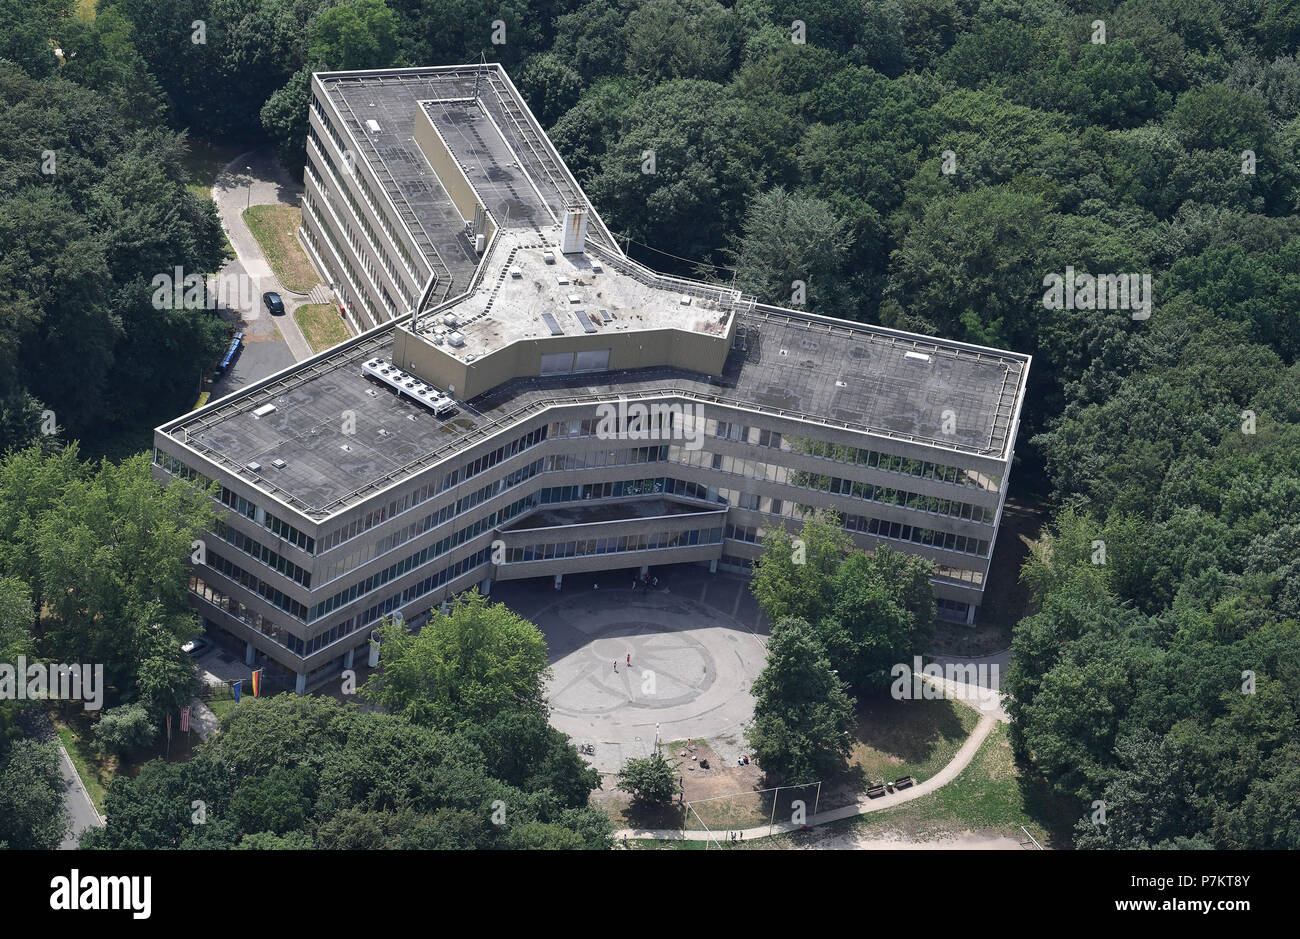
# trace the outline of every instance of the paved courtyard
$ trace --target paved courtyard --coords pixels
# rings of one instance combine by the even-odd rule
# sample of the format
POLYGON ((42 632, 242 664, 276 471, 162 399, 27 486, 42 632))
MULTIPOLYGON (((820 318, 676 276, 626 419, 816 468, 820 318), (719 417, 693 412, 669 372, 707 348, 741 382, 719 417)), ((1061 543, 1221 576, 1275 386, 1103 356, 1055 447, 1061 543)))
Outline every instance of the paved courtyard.
POLYGON ((657 731, 664 742, 700 737, 707 739, 722 758, 730 762, 747 750, 741 730, 752 715, 751 687, 765 660, 766 626, 743 577, 708 573, 703 567, 683 566, 652 570, 660 579, 660 590, 632 590, 633 571, 565 576, 563 591, 557 593, 548 580, 499 583, 491 594, 537 624, 548 640, 553 676, 548 686, 552 723, 579 744, 594 744, 593 764, 603 772, 616 772, 628 756, 650 754, 657 731))

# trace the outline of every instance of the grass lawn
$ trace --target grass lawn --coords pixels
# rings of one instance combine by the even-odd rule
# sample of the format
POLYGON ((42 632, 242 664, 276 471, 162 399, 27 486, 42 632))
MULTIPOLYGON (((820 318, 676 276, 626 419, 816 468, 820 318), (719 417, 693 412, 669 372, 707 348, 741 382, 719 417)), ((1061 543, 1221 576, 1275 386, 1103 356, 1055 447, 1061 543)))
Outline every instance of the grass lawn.
POLYGON ((215 698, 205 702, 210 709, 214 712, 219 721, 224 722, 225 718, 239 706, 231 696, 226 698, 215 698))
POLYGON ((186 735, 179 730, 179 715, 174 716, 173 735, 169 748, 165 732, 160 734, 154 745, 141 752, 132 754, 130 759, 121 761, 115 756, 101 756, 92 745, 90 733, 93 723, 91 715, 83 711, 70 712, 66 717, 62 707, 55 706, 46 710, 75 768, 97 809, 102 813, 107 790, 113 779, 121 775, 135 777, 143 765, 153 759, 161 758, 176 762, 190 759, 200 741, 197 734, 186 735))
POLYGON ((1044 847, 1069 848, 1073 821, 1072 807, 1037 779, 1027 777, 1015 763, 1007 736, 1007 725, 998 722, 968 767, 947 786, 894 809, 876 812, 824 826, 814 832, 784 835, 770 840, 764 847, 800 847, 829 834, 845 837, 879 837, 893 831, 912 841, 923 841, 969 831, 995 832, 1013 838, 1024 839, 1019 826, 1024 825, 1044 847))
POLYGON ((351 338, 351 333, 335 307, 331 304, 305 304, 296 309, 293 315, 313 350, 318 352, 351 338))
POLYGON ((278 204, 251 206, 243 213, 243 217, 257 240, 268 262, 285 288, 295 293, 306 294, 321 281, 295 235, 301 224, 301 211, 296 207, 278 204))
POLYGON ((104 800, 107 784, 111 779, 116 768, 114 759, 103 761, 79 732, 63 722, 56 715, 51 715, 55 722, 56 730, 75 768, 97 809, 102 813, 104 809, 104 800))
POLYGON ((96 13, 96 6, 97 0, 76 0, 76 15, 82 20, 86 22, 91 22, 95 19, 96 13))

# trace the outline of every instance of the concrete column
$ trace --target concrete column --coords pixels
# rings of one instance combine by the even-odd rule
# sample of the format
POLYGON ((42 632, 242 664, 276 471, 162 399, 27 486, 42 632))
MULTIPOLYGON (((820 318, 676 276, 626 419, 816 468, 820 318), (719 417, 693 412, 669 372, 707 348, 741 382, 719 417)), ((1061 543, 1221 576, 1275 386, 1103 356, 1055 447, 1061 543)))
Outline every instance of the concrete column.
POLYGON ((304 672, 297 672, 296 676, 295 693, 300 696, 306 695, 307 674, 304 672))
POLYGON ((448 600, 444 599, 441 604, 441 611, 442 615, 446 616, 449 612, 450 608, 450 604, 448 600))
POLYGON ((554 587, 557 591, 561 589, 562 585, 563 578, 563 574, 559 574, 557 573, 554 577, 554 587))
POLYGON ((709 573, 717 573, 718 565, 718 559, 710 559, 709 566, 709 573))
POLYGON ((640 570, 640 574, 643 576, 649 573, 649 565, 643 565, 640 570))
POLYGON ((485 596, 489 596, 493 582, 490 577, 485 577, 479 586, 479 593, 485 596))
POLYGON ((346 652, 344 658, 343 667, 346 669, 353 667, 354 661, 355 648, 349 648, 346 652))
POLYGON ((245 665, 249 666, 253 666, 255 663, 256 648, 251 641, 246 641, 245 660, 245 665))
POLYGON ((974 625, 976 606, 973 604, 968 604, 968 612, 966 620, 967 625, 974 625))

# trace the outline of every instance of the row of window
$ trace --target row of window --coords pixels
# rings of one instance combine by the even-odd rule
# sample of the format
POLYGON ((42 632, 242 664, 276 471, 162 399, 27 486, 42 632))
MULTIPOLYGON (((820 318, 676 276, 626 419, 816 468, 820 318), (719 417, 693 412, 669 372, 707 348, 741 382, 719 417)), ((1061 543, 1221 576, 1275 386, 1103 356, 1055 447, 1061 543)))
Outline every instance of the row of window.
POLYGON ((362 542, 344 555, 331 557, 329 563, 320 573, 320 583, 324 584, 389 551, 435 528, 439 527, 465 511, 516 486, 542 471, 546 459, 538 459, 527 466, 497 480, 401 529, 373 542, 362 542))
POLYGON ((311 610, 308 622, 318 619, 391 581, 508 520, 532 505, 529 500, 521 499, 507 507, 482 518, 433 544, 382 570, 314 605, 311 610))
MULTIPOLYGON (((325 235, 333 249, 333 253, 342 265, 356 303, 366 314, 370 321, 368 326, 375 326, 381 322, 363 290, 358 288, 361 280, 352 264, 347 252, 343 251, 334 234, 333 226, 326 221, 316 203, 311 187, 306 187, 303 196, 303 205, 315 219, 319 228, 325 235)), ((322 250, 318 242, 312 237, 313 246, 322 259, 330 254, 322 250)), ((310 236, 312 229, 308 226, 304 226, 310 236)), ((327 203, 329 194, 324 193, 327 203)))
POLYGON ((307 588, 311 588, 311 573, 241 532, 232 528, 218 520, 214 526, 215 532, 219 537, 246 554, 307 588))
POLYGON ((542 504, 599 499, 622 498, 644 495, 673 494, 703 500, 709 498, 707 486, 668 477, 659 477, 649 479, 616 481, 544 488, 537 492, 535 498, 542 504))
MULTIPOLYGON (((313 155, 318 155, 334 180, 336 186, 343 194, 352 210, 352 216, 361 226, 373 252, 398 288, 408 306, 413 306, 413 299, 391 256, 376 235, 368 220, 364 211, 342 178, 328 150, 321 142, 316 134, 314 127, 309 127, 309 137, 316 146, 313 155)), ((315 166, 310 159, 306 166, 324 192, 325 188, 316 172, 315 166)), ((391 298, 387 298, 391 306, 391 298)))
POLYGON ((988 558, 990 544, 987 540, 937 531, 912 525, 856 515, 844 515, 843 525, 846 529, 866 533, 877 537, 910 542, 941 549, 988 558))
MULTIPOLYGON (((879 538, 911 542, 941 549, 983 557, 988 557, 989 541, 937 531, 896 522, 891 522, 869 517, 849 514, 842 517, 842 525, 846 530, 869 534, 879 538)), ((728 538, 753 543, 761 543, 767 530, 764 526, 727 525, 728 538)), ((791 505, 792 511, 785 513, 787 517, 798 518, 812 513, 813 507, 791 505)))
POLYGON ((190 578, 190 591, 253 627, 278 645, 303 658, 347 637, 373 622, 470 571, 487 563, 490 556, 490 550, 486 548, 453 564, 358 614, 343 621, 309 640, 294 635, 283 627, 221 592, 197 576, 190 578))
MULTIPOLYGON (((395 498, 386 505, 382 506, 321 537, 321 554, 406 511, 495 465, 543 442, 547 437, 547 428, 543 426, 522 436, 490 453, 446 474, 437 486, 430 482, 403 496, 395 498)), ((528 477, 531 473, 526 466, 505 477, 507 481, 506 488, 528 477)))
MULTIPOLYGON (((363 216, 339 211, 333 200, 332 194, 317 174, 312 164, 308 162, 307 173, 324 198, 338 222, 346 239, 367 276, 367 282, 370 287, 380 294, 386 306, 387 316, 383 319, 391 319, 396 315, 397 311, 387 290, 382 288, 382 279, 378 267, 373 259, 373 255, 379 253, 373 242, 359 238, 351 223, 355 220, 363 226, 368 239, 371 235, 369 227, 363 216)), ((356 204, 345 187, 342 192, 354 208, 356 204)), ((312 191, 309 187, 304 192, 304 198, 309 197, 312 191)))
MULTIPOLYGON (((229 508, 263 526, 278 537, 291 543, 308 554, 315 553, 315 539, 226 488, 221 487, 218 499, 229 508)), ((212 481, 170 454, 154 448, 154 463, 175 477, 197 483, 206 489, 212 485, 212 481)))
POLYGON ((506 549, 505 563, 513 563, 628 552, 686 547, 696 545, 718 544, 721 540, 723 528, 717 528, 620 536, 598 539, 538 544, 506 549))
POLYGON ((777 484, 847 496, 873 502, 988 524, 994 521, 996 510, 955 500, 909 492, 852 480, 814 474, 773 463, 701 450, 693 450, 672 446, 669 453, 669 461, 723 473, 757 479, 777 484))
MULTIPOLYGON (((351 174, 369 205, 389 236, 390 240, 398 252, 414 280, 420 281, 421 277, 417 272, 411 250, 407 248, 404 238, 400 237, 387 212, 380 207, 363 173, 358 171, 351 174)), ((316 96, 313 95, 312 106, 320 121, 334 143, 338 152, 344 154, 350 152, 332 122, 328 113, 316 96)), ((326 148, 317 140, 319 149, 324 153, 326 148)))
POLYGON ((288 613, 296 619, 306 622, 307 607, 270 585, 265 583, 254 575, 209 549, 206 553, 207 566, 224 574, 230 579, 243 585, 252 592, 256 593, 278 608, 288 613))
MULTIPOLYGON (((1000 480, 958 467, 918 460, 878 451, 851 447, 737 423, 703 418, 691 411, 672 414, 671 425, 659 428, 660 438, 687 439, 700 425, 705 436, 843 462, 859 464, 884 471, 911 475, 951 484, 997 491, 1000 480)), ((607 421, 599 417, 551 422, 551 436, 564 437, 593 436, 609 440, 607 421)), ((657 421, 653 409, 646 419, 652 430, 667 422, 668 409, 657 421)))

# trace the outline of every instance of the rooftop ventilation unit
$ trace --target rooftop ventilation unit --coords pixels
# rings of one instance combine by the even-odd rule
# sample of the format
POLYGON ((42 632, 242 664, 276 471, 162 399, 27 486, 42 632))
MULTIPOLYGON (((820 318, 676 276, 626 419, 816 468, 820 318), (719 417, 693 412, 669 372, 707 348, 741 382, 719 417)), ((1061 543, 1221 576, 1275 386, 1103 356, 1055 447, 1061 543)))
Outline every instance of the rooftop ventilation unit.
POLYGON ((455 327, 459 325, 459 319, 455 313, 448 313, 443 316, 443 323, 449 327, 455 327))
POLYGON ((395 390, 398 394, 431 408, 436 416, 440 418, 455 412, 456 405, 453 399, 436 388, 428 384, 392 365, 386 360, 378 358, 366 362, 362 367, 363 374, 395 390))
POLYGON ((457 331, 448 335, 447 340, 449 345, 455 348, 462 348, 466 343, 463 333, 457 331))
POLYGON ((905 358, 913 361, 929 363, 931 356, 928 354, 912 351, 905 352, 905 358))
POLYGON ((487 238, 486 234, 477 234, 475 237, 475 247, 476 253, 482 254, 485 251, 487 243, 487 238))
POLYGON ((594 273, 599 273, 603 272, 603 267, 601 263, 597 261, 592 261, 591 268, 594 273))
POLYGON ((261 464, 255 461, 251 461, 246 464, 246 468, 255 473, 260 472, 261 468, 261 464))
POLYGON ((272 466, 278 469, 284 469, 287 465, 285 461, 282 459, 277 458, 272 461, 272 466))
POLYGON ((511 266, 509 270, 511 277, 517 279, 522 278, 522 270, 517 266, 511 266))
POLYGON ((565 211, 562 239, 562 252, 566 254, 582 253, 585 247, 585 243, 587 227, 587 214, 584 206, 569 206, 565 211))
POLYGON ((682 295, 679 302, 683 305, 690 305, 691 301, 691 297, 688 295, 682 295))
POLYGON ((377 121, 373 119, 367 119, 366 124, 368 129, 371 134, 378 134, 381 132, 381 128, 377 121))
POLYGON ((580 295, 570 294, 567 299, 570 304, 580 304, 582 299, 580 295))
POLYGON ((554 252, 548 250, 543 253, 543 257, 546 264, 555 264, 555 257, 554 252))
POLYGON ((275 405, 267 403, 251 411, 254 418, 259 419, 272 413, 277 409, 275 405))
POLYGON ((570 281, 567 275, 557 275, 557 284, 561 286, 569 285, 570 281))

